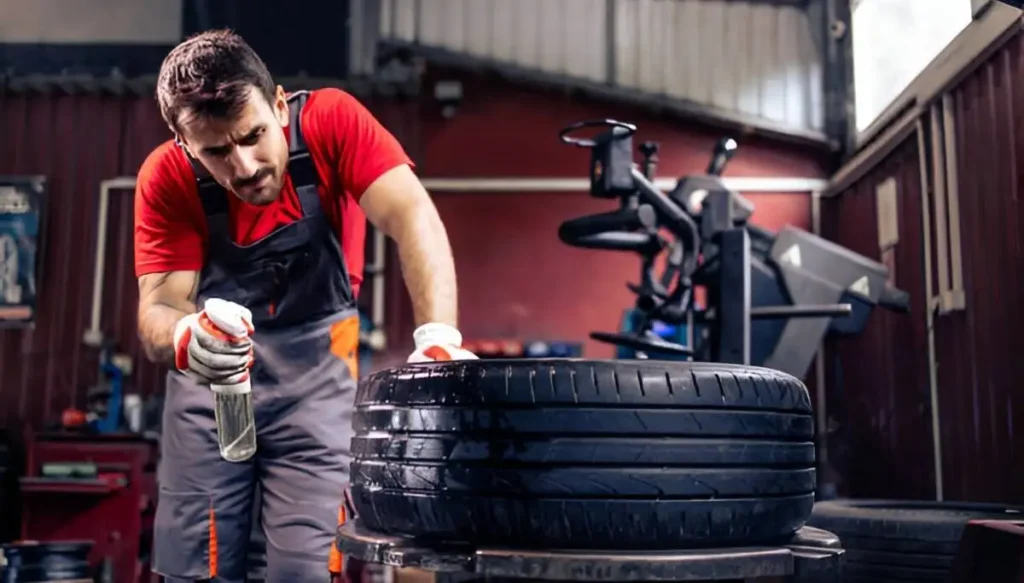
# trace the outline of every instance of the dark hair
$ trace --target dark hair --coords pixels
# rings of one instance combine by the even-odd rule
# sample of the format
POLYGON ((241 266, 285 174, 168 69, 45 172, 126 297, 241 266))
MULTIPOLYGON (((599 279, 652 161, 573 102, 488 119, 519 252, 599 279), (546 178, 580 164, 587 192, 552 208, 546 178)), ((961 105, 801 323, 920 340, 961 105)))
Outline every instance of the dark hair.
POLYGON ((273 102, 276 87, 265 64, 250 46, 237 34, 229 30, 213 30, 202 32, 188 38, 173 49, 162 62, 158 78, 156 94, 162 116, 175 132, 179 132, 179 123, 182 113, 198 116, 230 118, 238 114, 247 101, 252 88, 257 89, 269 102, 273 102))

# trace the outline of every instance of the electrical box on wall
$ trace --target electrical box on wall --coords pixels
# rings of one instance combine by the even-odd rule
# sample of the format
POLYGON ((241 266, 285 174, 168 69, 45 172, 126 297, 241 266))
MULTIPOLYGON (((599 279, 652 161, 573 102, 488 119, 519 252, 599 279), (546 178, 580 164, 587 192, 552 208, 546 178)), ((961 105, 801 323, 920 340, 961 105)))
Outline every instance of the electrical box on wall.
POLYGON ((899 242, 897 182, 894 177, 890 177, 876 186, 876 213, 879 249, 884 251, 893 247, 899 242))

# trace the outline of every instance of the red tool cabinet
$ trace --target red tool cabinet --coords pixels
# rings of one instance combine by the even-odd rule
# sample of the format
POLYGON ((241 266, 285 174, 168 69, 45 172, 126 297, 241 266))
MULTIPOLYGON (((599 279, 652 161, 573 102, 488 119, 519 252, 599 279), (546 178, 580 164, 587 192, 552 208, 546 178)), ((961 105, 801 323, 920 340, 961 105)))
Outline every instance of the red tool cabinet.
POLYGON ((149 563, 153 517, 157 495, 156 467, 158 452, 158 442, 135 435, 88 435, 53 433, 38 433, 26 437, 26 474, 20 481, 22 508, 21 538, 25 540, 50 541, 61 540, 92 540, 94 544, 89 563, 96 567, 106 561, 112 566, 115 583, 147 583, 158 580, 150 574, 149 563), (54 478, 41 476, 41 469, 44 463, 91 463, 96 465, 99 476, 95 478, 54 478))

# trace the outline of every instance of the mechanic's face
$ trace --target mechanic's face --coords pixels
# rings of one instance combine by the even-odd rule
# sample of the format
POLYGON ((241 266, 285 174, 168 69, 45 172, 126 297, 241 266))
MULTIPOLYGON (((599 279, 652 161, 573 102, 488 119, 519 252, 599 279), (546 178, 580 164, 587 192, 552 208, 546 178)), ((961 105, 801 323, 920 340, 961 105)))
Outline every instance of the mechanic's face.
POLYGON ((278 86, 274 101, 270 104, 256 88, 251 89, 248 101, 235 119, 223 119, 182 115, 180 140, 190 155, 201 163, 217 182, 232 192, 244 202, 255 205, 266 205, 276 200, 282 188, 288 160, 288 144, 281 128, 288 124, 289 114, 284 89, 278 86))

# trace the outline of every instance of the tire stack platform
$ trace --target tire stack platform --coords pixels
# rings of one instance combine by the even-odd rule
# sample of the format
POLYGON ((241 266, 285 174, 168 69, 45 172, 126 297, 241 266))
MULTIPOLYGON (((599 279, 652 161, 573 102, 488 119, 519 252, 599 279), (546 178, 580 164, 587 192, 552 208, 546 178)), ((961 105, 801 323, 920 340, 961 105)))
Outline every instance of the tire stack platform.
POLYGON ((790 375, 762 368, 686 362, 518 359, 411 365, 374 374, 361 385, 356 401, 351 497, 358 517, 339 529, 339 546, 346 555, 364 561, 436 571, 440 581, 503 580, 600 581, 833 580, 843 552, 834 534, 804 526, 814 503, 815 471, 812 412, 806 387, 790 375))

